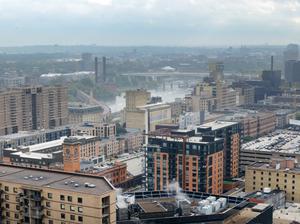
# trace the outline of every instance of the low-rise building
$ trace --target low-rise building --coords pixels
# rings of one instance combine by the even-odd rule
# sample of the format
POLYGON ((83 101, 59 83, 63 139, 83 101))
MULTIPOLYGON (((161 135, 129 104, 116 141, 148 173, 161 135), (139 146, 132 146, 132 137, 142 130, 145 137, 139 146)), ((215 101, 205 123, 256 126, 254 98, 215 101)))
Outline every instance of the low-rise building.
POLYGON ((71 128, 71 134, 74 135, 86 135, 97 136, 101 138, 112 138, 116 136, 116 125, 113 123, 93 122, 85 122, 87 123, 82 123, 77 125, 73 125, 69 128, 71 128))
POLYGON ((267 163, 255 163, 246 167, 245 176, 245 188, 246 192, 260 191, 266 188, 281 190, 286 191, 286 200, 292 202, 300 202, 300 170, 294 159, 272 158, 271 162, 267 163))
POLYGON ((51 223, 55 224, 63 222, 68 223, 116 223, 116 196, 114 187, 104 178, 90 175, 86 175, 75 173, 66 173, 61 171, 47 170, 31 168, 25 168, 0 164, 0 186, 2 199, 0 203, 1 223, 51 223))

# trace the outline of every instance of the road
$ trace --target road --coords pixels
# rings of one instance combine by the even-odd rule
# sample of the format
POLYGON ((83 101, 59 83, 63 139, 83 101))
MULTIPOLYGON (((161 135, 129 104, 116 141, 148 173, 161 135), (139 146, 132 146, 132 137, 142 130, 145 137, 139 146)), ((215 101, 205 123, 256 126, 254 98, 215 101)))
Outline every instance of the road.
POLYGON ((101 107, 103 110, 103 114, 106 118, 110 116, 111 112, 110 107, 108 106, 104 103, 95 99, 94 97, 80 90, 78 90, 78 97, 85 102, 87 102, 89 104, 93 105, 97 105, 101 106, 101 107))

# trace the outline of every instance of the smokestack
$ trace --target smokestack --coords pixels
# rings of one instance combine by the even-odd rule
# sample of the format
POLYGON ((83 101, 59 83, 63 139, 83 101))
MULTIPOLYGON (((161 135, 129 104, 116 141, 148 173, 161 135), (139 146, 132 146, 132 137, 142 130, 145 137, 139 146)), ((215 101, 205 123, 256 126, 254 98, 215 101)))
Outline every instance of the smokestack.
POLYGON ((273 66, 274 60, 274 56, 271 56, 271 71, 273 71, 273 66))
POLYGON ((95 57, 95 81, 97 84, 98 80, 98 57, 95 57))
POLYGON ((103 82, 107 81, 106 80, 106 57, 102 57, 102 74, 103 82))

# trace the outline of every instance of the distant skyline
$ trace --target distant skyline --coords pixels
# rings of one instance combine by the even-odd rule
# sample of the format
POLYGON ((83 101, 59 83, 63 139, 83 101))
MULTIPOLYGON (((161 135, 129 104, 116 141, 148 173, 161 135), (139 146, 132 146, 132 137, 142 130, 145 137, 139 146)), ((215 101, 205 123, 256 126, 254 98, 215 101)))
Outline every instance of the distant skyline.
POLYGON ((95 44, 105 46, 133 46, 148 45, 163 46, 229 46, 269 44, 274 45, 283 45, 300 42, 300 0, 174 0, 0 0, 0 26, 1 30, 0 41, 0 46, 47 45, 57 44, 62 45, 86 45, 95 44))

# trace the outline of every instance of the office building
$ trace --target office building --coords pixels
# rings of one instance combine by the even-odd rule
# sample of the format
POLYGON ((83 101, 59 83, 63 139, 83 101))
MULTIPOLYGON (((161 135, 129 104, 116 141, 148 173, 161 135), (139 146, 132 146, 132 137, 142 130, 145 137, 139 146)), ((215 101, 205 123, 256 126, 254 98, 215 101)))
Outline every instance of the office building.
POLYGON ((296 44, 289 44, 286 48, 284 52, 284 61, 293 60, 298 60, 299 58, 299 46, 296 44))
POLYGON ((282 190, 286 192, 286 200, 290 202, 300 202, 300 190, 299 192, 300 173, 298 165, 294 159, 272 158, 271 162, 265 163, 255 163, 246 167, 245 176, 245 192, 251 192, 265 189, 266 188, 282 190))
POLYGON ((159 103, 152 104, 148 104, 151 98, 150 93, 142 89, 131 91, 126 91, 126 102, 125 113, 126 127, 129 128, 139 129, 146 132, 155 130, 155 125, 166 123, 172 123, 171 112, 171 106, 167 104, 159 103))
POLYGON ((296 82, 300 82, 300 61, 296 60, 289 60, 285 62, 285 79, 286 81, 291 83, 296 82))
POLYGON ((125 110, 128 111, 133 111, 137 110, 137 107, 146 105, 150 100, 151 98, 151 93, 143 89, 138 89, 136 90, 132 90, 126 91, 126 97, 125 95, 126 101, 126 106, 125 110))
POLYGON ((69 124, 76 124, 88 122, 102 122, 105 120, 105 116, 103 114, 103 109, 101 106, 95 105, 75 104, 71 104, 73 105, 69 105, 68 110, 69 114, 68 118, 69 120, 69 124))
POLYGON ((224 63, 220 61, 211 61, 208 66, 209 68, 209 77, 216 82, 220 80, 223 80, 224 78, 224 63))
POLYGON ((196 134, 204 136, 206 135, 213 136, 216 138, 223 138, 225 143, 223 156, 224 164, 224 178, 233 178, 239 176, 239 159, 241 134, 240 125, 238 122, 222 121, 216 121, 210 122, 196 127, 196 134))
POLYGON ((218 81, 216 84, 216 110, 232 109, 233 108, 237 106, 237 91, 228 86, 227 84, 221 81, 218 81))
POLYGON ((92 62, 93 64, 92 54, 90 53, 82 53, 81 56, 80 67, 82 71, 91 71, 92 69, 92 62))
POLYGON ((173 181, 177 181, 183 190, 198 192, 204 192, 218 194, 223 193, 223 161, 224 143, 223 139, 208 136, 198 137, 194 136, 194 131, 180 130, 172 130, 166 134, 163 128, 149 134, 148 144, 146 148, 146 188, 150 191, 156 191, 168 189, 173 181))
POLYGON ((5 135, 19 132, 20 131, 28 131, 32 130, 53 128, 59 126, 67 124, 68 120, 67 99, 67 88, 60 86, 53 87, 24 87, 2 90, 0 93, 0 115, 0 135, 5 135))
POLYGON ((0 169, 1 207, 1 218, 0 223, 25 223, 48 223, 52 224, 71 223, 116 223, 116 197, 114 188, 104 177, 97 177, 90 175, 84 175, 76 173, 67 173, 59 171, 30 168, 23 168, 15 166, 0 165, 0 169))

